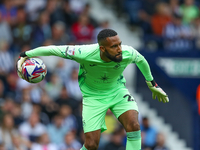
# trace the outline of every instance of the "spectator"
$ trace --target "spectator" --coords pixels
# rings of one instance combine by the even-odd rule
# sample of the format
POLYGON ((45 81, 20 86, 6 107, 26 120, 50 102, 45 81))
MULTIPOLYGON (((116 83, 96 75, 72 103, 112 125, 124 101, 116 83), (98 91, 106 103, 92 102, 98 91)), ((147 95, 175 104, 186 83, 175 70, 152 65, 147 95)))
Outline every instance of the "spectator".
POLYGON ((6 82, 5 86, 6 88, 5 93, 6 91, 6 96, 8 96, 14 98, 16 96, 17 90, 17 81, 18 77, 16 73, 15 75, 15 72, 11 72, 7 74, 5 78, 6 78, 6 82))
POLYGON ((5 90, 4 92, 5 89, 4 84, 2 79, 0 77, 0 106, 3 102, 5 97, 5 90))
POLYGON ((0 143, 0 150, 6 150, 4 144, 2 143, 0 143))
POLYGON ((111 141, 107 143, 104 149, 107 150, 125 150, 125 148, 122 143, 123 141, 123 134, 121 130, 122 129, 116 129, 111 135, 111 141))
POLYGON ((2 111, 5 113, 10 113, 11 114, 15 106, 14 101, 11 97, 5 97, 5 99, 2 105, 2 111))
POLYGON ((151 23, 151 19, 152 15, 154 15, 156 11, 156 5, 157 5, 159 1, 157 0, 142 0, 141 3, 142 8, 141 9, 139 12, 139 17, 141 26, 143 30, 144 34, 152 34, 151 23), (149 7, 150 6, 152 7, 149 7))
POLYGON ((0 30, 1 32, 0 37, 0 41, 6 41, 10 44, 12 44, 13 39, 11 29, 9 24, 4 20, 3 19, 1 12, 0 13, 0 30))
MULTIPOLYGON (((46 11, 50 16, 50 22, 51 26, 60 19, 56 18, 59 16, 57 15, 54 14, 58 11, 59 7, 59 1, 55 0, 47 0, 47 2, 46 6, 43 11, 46 11)), ((60 18, 60 13, 59 15, 60 18)))
POLYGON ((182 18, 184 23, 188 24, 192 22, 192 20, 196 18, 197 16, 198 18, 199 12, 199 8, 194 4, 194 0, 184 0, 184 4, 181 5, 181 13, 183 14, 183 18, 182 18))
POLYGON ((94 27, 90 22, 89 19, 88 15, 80 15, 78 21, 72 25, 72 32, 75 38, 75 42, 78 44, 87 43, 92 43, 92 38, 94 27))
POLYGON ((184 25, 182 22, 182 15, 177 13, 176 12, 173 16, 172 22, 171 22, 165 26, 167 27, 165 28, 163 33, 164 39, 165 48, 169 50, 170 51, 177 51, 181 52, 186 51, 192 49, 193 45, 193 41, 191 40, 194 40, 192 32, 192 30, 188 25, 184 25))
POLYGON ((18 135, 14 135, 12 138, 12 150, 26 150, 30 148, 31 147, 31 143, 28 141, 24 139, 20 136, 18 135))
POLYGON ((79 102, 73 98, 71 97, 69 97, 69 95, 65 86, 64 85, 60 91, 60 95, 56 100, 55 102, 61 107, 63 105, 69 105, 72 109, 74 112, 78 107, 79 102))
POLYGON ((32 45, 35 47, 37 47, 43 44, 44 41, 51 38, 51 33, 50 20, 49 13, 47 11, 43 11, 38 18, 38 22, 34 28, 33 31, 33 36, 32 34, 33 38, 32 36, 33 40, 32 45))
POLYGON ((56 114, 57 114, 58 109, 59 111, 59 106, 51 99, 50 99, 49 95, 45 92, 43 92, 41 98, 40 104, 41 108, 41 111, 45 114, 46 114, 50 121, 54 116, 56 114))
POLYGON ((68 128, 67 127, 63 125, 64 118, 60 115, 58 114, 54 116, 53 121, 52 123, 48 125, 47 131, 50 138, 50 141, 55 144, 58 145, 59 145, 64 142, 64 138, 66 133, 68 132, 68 128))
POLYGON ((94 43, 98 41, 97 40, 96 38, 99 32, 102 30, 110 27, 109 21, 107 20, 105 20, 101 22, 100 21, 100 25, 94 29, 93 34, 93 39, 94 43))
POLYGON ((49 141, 49 138, 47 133, 43 133, 42 136, 41 134, 38 140, 38 143, 33 143, 30 149, 31 150, 58 150, 57 146, 49 141))
POLYGON ((72 113, 72 108, 68 105, 62 105, 60 108, 59 114, 64 118, 63 126, 64 126, 68 129, 70 130, 68 131, 77 131, 77 122, 76 118, 72 113))
POLYGON ((71 8, 73 12, 80 15, 82 12, 86 4, 86 0, 69 0, 69 3, 71 8))
POLYGON ((14 108, 12 110, 12 114, 14 121, 15 126, 18 128, 18 127, 24 120, 23 116, 22 115, 21 105, 19 103, 15 103, 14 106, 14 108))
POLYGON ((17 21, 15 25, 14 25, 12 30, 13 34, 14 40, 15 49, 18 51, 20 51, 21 46, 25 44, 23 43, 30 43, 31 39, 32 29, 31 25, 27 22, 27 15, 24 7, 22 6, 20 6, 17 10, 17 21))
POLYGON ((23 6, 25 6, 27 2, 27 0, 16 0, 18 1, 13 1, 14 4, 12 4, 16 7, 23 6))
POLYGON ((146 47, 150 50, 156 51, 154 50, 159 49, 157 50, 163 49, 163 45, 162 32, 166 25, 166 24, 170 22, 171 18, 171 14, 168 3, 161 2, 156 5, 156 12, 155 14, 151 16, 151 28, 152 32, 151 34, 145 33, 143 38, 145 47, 146 47))
POLYGON ((195 18, 191 25, 194 37, 195 37, 195 45, 198 50, 200 47, 200 15, 199 17, 195 18))
POLYGON ((196 94, 197 108, 198 106, 197 110, 198 108, 198 113, 200 116, 200 83, 197 87, 196 94))
POLYGON ((157 4, 156 7, 156 12, 157 10, 156 15, 155 13, 152 17, 151 25, 152 24, 153 33, 158 36, 162 36, 162 32, 166 25, 167 24, 171 21, 171 14, 170 9, 168 4, 163 2, 161 2, 157 4))
POLYGON ((41 96, 43 92, 43 88, 46 82, 45 78, 44 80, 37 84, 31 84, 30 89, 30 93, 31 99, 33 103, 39 103, 41 99, 41 96))
POLYGON ((8 24, 12 26, 12 25, 16 23, 15 22, 17 19, 17 12, 16 7, 12 4, 15 4, 11 1, 13 0, 3 0, 3 4, 1 5, 0 6, 0 12, 2 16, 2 19, 6 21, 7 23, 8 21, 8 24))
POLYGON ((38 91, 34 89, 39 88, 37 83, 36 85, 35 83, 35 85, 28 82, 27 81, 20 78, 19 78, 15 81, 17 82, 16 89, 17 87, 17 92, 16 101, 18 102, 22 102, 23 100, 22 95, 23 97, 23 92, 26 91, 29 93, 30 97, 30 102, 34 102, 38 100, 34 100, 36 99, 40 96, 38 96, 38 91))
POLYGON ((156 145, 153 149, 154 150, 169 150, 165 145, 165 138, 163 134, 161 133, 159 133, 157 134, 156 145))
POLYGON ((78 70, 75 68, 74 68, 71 73, 71 77, 68 82, 67 80, 66 83, 66 88, 68 92, 69 96, 79 101, 82 100, 82 95, 79 87, 78 80, 78 70))
POLYGON ((92 17, 90 10, 91 12, 91 7, 90 3, 86 3, 83 10, 81 14, 84 15, 88 16, 89 21, 93 26, 95 28, 99 26, 98 22, 93 18, 93 15, 92 17))
POLYGON ((180 13, 181 9, 180 11, 180 2, 179 4, 180 0, 169 0, 169 4, 172 14, 176 13, 180 13))
POLYGON ((67 81, 69 80, 72 68, 74 66, 73 63, 74 65, 73 61, 69 60, 59 59, 57 64, 54 70, 55 74, 58 76, 62 83, 63 84, 67 81))
MULTIPOLYGON (((82 119, 82 103, 78 103, 77 106, 77 108, 75 109, 73 109, 73 114, 75 115, 77 122, 77 129, 76 134, 78 137, 78 139, 81 143, 82 137, 81 137, 83 129, 82 124, 83 124, 82 119)), ((83 135, 84 137, 84 132, 83 135)))
POLYGON ((76 20, 77 22, 78 16, 77 14, 73 12, 72 8, 70 6, 69 1, 66 0, 64 3, 62 10, 63 17, 65 18, 64 21, 68 27, 71 27, 74 22, 75 24, 76 20))
POLYGON ((22 114, 24 119, 28 119, 30 116, 32 112, 33 108, 33 106, 31 100, 30 93, 29 89, 24 89, 22 93, 22 99, 20 100, 23 100, 19 102, 21 102, 21 106, 22 114))
POLYGON ((27 0, 26 5, 26 11, 28 15, 29 20, 32 22, 36 21, 39 15, 39 13, 46 5, 46 0, 37 0, 37 4, 35 1, 35 0, 27 0))
POLYGON ((62 83, 60 79, 57 74, 52 74, 50 78, 50 81, 48 82, 46 82, 45 87, 44 85, 45 90, 48 94, 51 100, 52 99, 54 101, 59 97, 59 93, 62 87, 62 83))
POLYGON ((66 28, 64 23, 60 21, 55 22, 52 26, 52 41, 54 45, 61 45, 65 44, 69 42, 69 38, 67 34, 66 33, 66 28))
POLYGON ((54 22, 60 21, 64 22, 67 28, 70 28, 71 27, 73 23, 77 21, 78 16, 77 14, 73 12, 71 8, 68 0, 67 0, 63 1, 63 2, 62 6, 57 8, 55 12, 54 10, 53 13, 51 15, 51 23, 56 23, 54 22))
POLYGON ((12 150, 12 136, 16 135, 18 133, 16 128, 14 126, 14 122, 13 118, 11 114, 5 114, 3 118, 2 124, 0 128, 0 143, 2 143, 3 142, 5 146, 6 150, 12 150))
POLYGON ((155 14, 156 10, 156 5, 161 1, 155 0, 142 0, 142 4, 140 5, 142 5, 141 12, 142 12, 151 16, 155 14), (152 7, 149 7, 150 6, 152 7))
POLYGON ((48 116, 45 112, 42 112, 42 109, 40 104, 34 103, 33 106, 33 110, 31 111, 39 114, 40 122, 46 126, 50 123, 50 118, 48 116))
POLYGON ((9 43, 6 41, 0 41, 0 74, 5 76, 8 75, 9 72, 13 71, 14 67, 13 66, 14 61, 13 63, 13 56, 11 52, 9 50, 9 43))
POLYGON ((39 136, 40 136, 44 133, 46 132, 46 128, 41 122, 40 124, 39 115, 37 113, 33 112, 29 118, 28 121, 26 121, 19 126, 19 130, 21 135, 26 139, 30 140, 31 142, 35 142, 39 136))
POLYGON ((153 126, 151 126, 148 118, 147 117, 143 117, 142 119, 142 123, 140 129, 141 129, 142 141, 142 148, 153 148, 155 146, 156 142, 157 131, 156 130, 153 126))
POLYGON ((124 10, 127 14, 129 16, 128 23, 129 21, 130 25, 133 25, 140 26, 141 20, 140 20, 142 16, 139 15, 140 13, 144 15, 145 11, 140 9, 142 8, 142 1, 138 0, 117 0, 117 3, 116 1, 112 1, 115 2, 111 5, 116 5, 117 12, 119 16, 123 14, 121 11, 124 10))
POLYGON ((82 146, 80 142, 76 140, 76 137, 74 132, 72 131, 68 132, 65 136, 65 137, 64 141, 65 139, 64 143, 62 143, 59 149, 60 150, 80 150, 82 146))

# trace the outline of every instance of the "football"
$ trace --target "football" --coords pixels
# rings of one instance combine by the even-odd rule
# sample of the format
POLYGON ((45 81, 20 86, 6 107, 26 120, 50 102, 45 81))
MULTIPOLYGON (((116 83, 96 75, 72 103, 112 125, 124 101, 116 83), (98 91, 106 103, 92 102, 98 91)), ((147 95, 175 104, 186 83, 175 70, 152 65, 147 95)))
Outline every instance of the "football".
POLYGON ((42 81, 46 75, 47 71, 46 66, 42 60, 38 58, 30 58, 26 60, 22 65, 22 75, 27 82, 33 83, 37 83, 42 81))

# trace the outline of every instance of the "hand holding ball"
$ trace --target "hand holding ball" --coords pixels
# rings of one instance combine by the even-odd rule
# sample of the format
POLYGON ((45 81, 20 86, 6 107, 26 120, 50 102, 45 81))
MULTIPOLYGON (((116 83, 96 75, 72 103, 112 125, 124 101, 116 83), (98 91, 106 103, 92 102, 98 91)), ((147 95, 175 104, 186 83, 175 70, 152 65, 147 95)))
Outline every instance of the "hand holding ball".
POLYGON ((30 58, 26 59, 22 64, 20 69, 20 66, 18 66, 18 70, 19 74, 18 72, 19 77, 20 77, 28 82, 33 83, 38 83, 42 81, 46 75, 47 71, 46 66, 42 60, 38 58, 30 58), (20 71, 21 69, 21 73, 20 71))

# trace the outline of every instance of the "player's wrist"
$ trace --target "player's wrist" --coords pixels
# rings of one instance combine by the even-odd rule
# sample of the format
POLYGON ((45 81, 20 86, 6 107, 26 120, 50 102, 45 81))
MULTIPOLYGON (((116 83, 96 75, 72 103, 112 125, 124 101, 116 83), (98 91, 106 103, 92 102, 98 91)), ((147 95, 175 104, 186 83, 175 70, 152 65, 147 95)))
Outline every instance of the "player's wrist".
POLYGON ((151 80, 153 81, 146 81, 146 82, 149 88, 150 87, 154 87, 158 88, 159 87, 157 83, 156 84, 155 80, 151 80))
POLYGON ((21 52, 20 55, 20 57, 27 57, 26 52, 21 52))

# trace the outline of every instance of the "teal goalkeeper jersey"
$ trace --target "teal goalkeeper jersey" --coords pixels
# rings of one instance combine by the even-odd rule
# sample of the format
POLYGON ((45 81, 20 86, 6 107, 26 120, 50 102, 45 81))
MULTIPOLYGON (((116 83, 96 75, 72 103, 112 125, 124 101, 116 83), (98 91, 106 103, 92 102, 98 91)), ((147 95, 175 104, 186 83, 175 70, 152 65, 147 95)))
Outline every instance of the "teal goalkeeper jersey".
POLYGON ((82 92, 83 97, 89 97, 93 96, 98 99, 98 97, 107 96, 111 96, 116 94, 115 92, 121 88, 124 88, 126 81, 123 75, 124 69, 131 63, 136 63, 139 68, 143 74, 146 80, 150 81, 153 80, 150 70, 149 66, 144 57, 136 50, 130 46, 122 45, 122 56, 123 58, 121 62, 113 62, 115 61, 107 62, 103 61, 100 57, 100 50, 98 44, 93 44, 89 45, 77 45, 73 46, 71 45, 57 46, 53 46, 39 47, 35 49, 25 52, 28 57, 44 56, 48 56, 52 55, 57 56, 64 58, 73 60, 80 63, 78 80, 80 88, 82 92))

